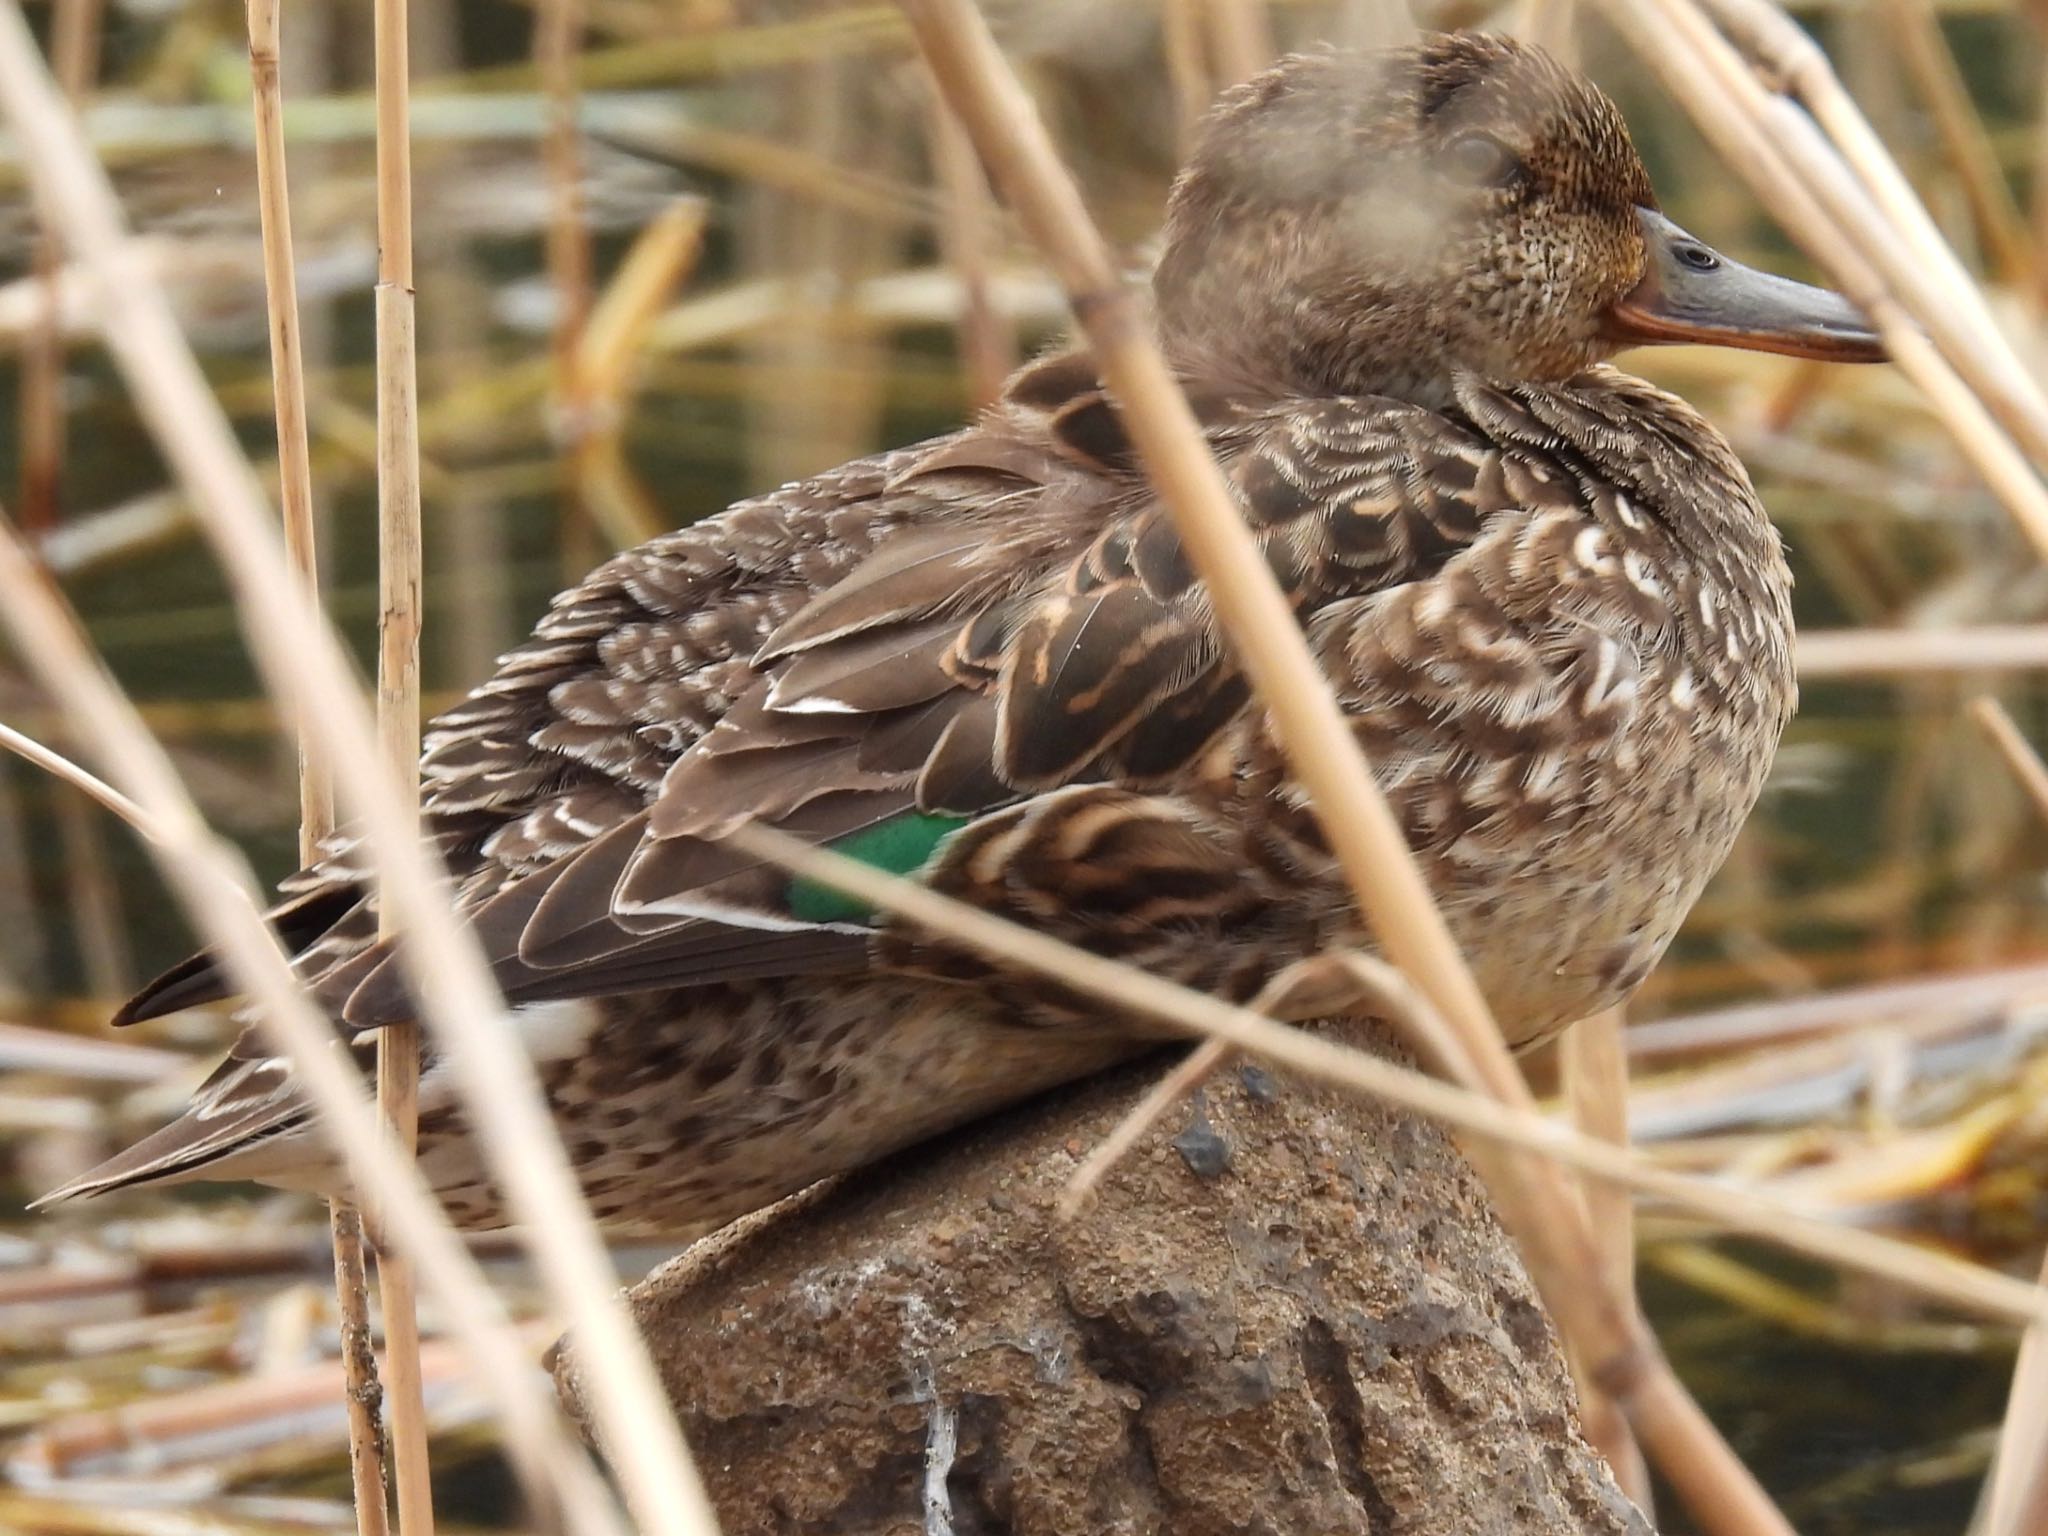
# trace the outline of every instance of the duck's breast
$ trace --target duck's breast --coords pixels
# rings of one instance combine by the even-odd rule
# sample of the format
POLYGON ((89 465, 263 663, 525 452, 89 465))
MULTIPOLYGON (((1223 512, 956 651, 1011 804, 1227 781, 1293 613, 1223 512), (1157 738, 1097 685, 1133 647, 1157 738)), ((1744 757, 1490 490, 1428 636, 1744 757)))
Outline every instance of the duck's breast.
POLYGON ((1507 465, 1503 480, 1524 493, 1488 516, 1476 539, 1427 578, 1327 605, 1311 621, 1311 632, 1373 762, 1511 1037, 1532 1039, 1627 996, 1654 965, 1752 809, 1793 702, 1789 573, 1779 541, 1727 444, 1683 403, 1605 370, 1565 390, 1467 391, 1467 413, 1507 465))

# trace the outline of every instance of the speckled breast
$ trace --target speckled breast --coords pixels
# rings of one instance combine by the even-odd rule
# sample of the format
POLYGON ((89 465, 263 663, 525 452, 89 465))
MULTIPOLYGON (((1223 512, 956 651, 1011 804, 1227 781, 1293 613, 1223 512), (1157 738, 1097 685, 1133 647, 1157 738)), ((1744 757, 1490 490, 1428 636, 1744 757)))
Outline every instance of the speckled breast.
POLYGON ((1504 407, 1476 417, 1542 498, 1491 518, 1471 544, 1432 576, 1318 614, 1310 633, 1511 1042, 1527 1044, 1630 994, 1656 963, 1752 810, 1793 703, 1791 578, 1778 537, 1728 445, 1689 406, 1605 368, 1572 389, 1489 392, 1504 407))

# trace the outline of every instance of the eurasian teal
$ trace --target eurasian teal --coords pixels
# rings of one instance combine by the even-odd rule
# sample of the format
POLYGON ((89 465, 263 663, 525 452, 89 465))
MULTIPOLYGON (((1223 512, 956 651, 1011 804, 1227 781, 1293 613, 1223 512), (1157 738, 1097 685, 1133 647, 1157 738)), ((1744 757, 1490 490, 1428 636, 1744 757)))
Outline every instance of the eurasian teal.
MULTIPOLYGON (((1157 1035, 737 854, 726 835, 755 818, 1081 945, 1237 1000, 1304 955, 1366 941, 1331 858, 1085 349, 1032 361, 974 426, 789 485, 612 559, 563 595, 493 677, 431 726, 423 758, 426 820, 497 971, 593 1206, 605 1220, 686 1235, 1131 1053, 1157 1035)), ((1221 98, 1172 194, 1153 290, 1157 333, 1188 388, 1233 490, 1394 804, 1511 1043, 1525 1045, 1627 997, 1653 966, 1750 811, 1794 700, 1789 573, 1776 534, 1728 443, 1685 403, 1605 363, 1633 343, 1700 341, 1851 361, 1880 355, 1864 319, 1839 297, 1736 265, 1664 218, 1615 105, 1539 50, 1497 37, 1459 33, 1391 53, 1294 56, 1221 98)), ((337 1178, 282 1064, 252 1032, 178 1120, 59 1193, 195 1178, 248 1178, 325 1190, 337 1178)), ((314 993, 359 1040, 409 1006, 348 845, 287 883, 276 921, 314 993)), ((425 1071, 421 1164, 460 1222, 493 1225, 500 1211, 438 1063, 425 1071)), ((156 981, 123 1011, 132 1020, 222 998, 226 982, 203 955, 156 981)))

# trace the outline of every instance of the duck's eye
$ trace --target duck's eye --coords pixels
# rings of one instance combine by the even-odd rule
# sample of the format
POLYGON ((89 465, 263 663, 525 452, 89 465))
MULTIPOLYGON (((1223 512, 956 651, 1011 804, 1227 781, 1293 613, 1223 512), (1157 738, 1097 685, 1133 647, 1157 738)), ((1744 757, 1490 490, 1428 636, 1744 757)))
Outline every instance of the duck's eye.
POLYGON ((1450 175, 1469 185, 1499 185, 1508 181, 1520 166, 1514 151, 1490 134, 1471 130, 1451 140, 1445 150, 1445 163, 1450 175))

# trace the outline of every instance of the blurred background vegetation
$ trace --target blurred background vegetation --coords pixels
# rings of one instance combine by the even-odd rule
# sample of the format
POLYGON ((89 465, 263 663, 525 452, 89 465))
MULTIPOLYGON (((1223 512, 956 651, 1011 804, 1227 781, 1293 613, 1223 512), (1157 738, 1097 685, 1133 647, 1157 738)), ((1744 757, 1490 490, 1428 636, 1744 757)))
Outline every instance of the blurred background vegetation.
MULTIPOLYGON (((558 0, 413 0, 429 709, 475 683, 560 588, 608 552, 801 473, 945 429, 1063 324, 1057 293, 990 208, 890 6, 805 0, 587 0, 571 59, 558 0)), ((2043 619, 2048 579, 1907 386, 1886 370, 1823 370, 1751 354, 1674 351, 1628 362, 1695 401, 1737 441, 1791 546, 1803 629, 1828 632, 1760 814, 1633 1011, 1638 1134, 1677 1167, 1741 1170, 1829 1211, 2031 1273, 2039 1255, 2048 1171, 2048 835, 1964 707, 1989 689, 2037 742, 2048 734, 2042 687, 2023 670, 1962 671, 1926 632, 2043 619), (1901 631, 1877 664, 1862 630, 1901 631)), ((71 792, 0 756, 0 1436, 0 1528, 104 1532, 347 1527, 346 1472, 324 1359, 334 1343, 319 1211, 278 1195, 143 1197, 26 1218, 27 1197, 168 1112, 208 1067, 224 1025, 194 1016, 107 1041, 109 1002, 189 948, 189 933, 132 838, 71 792), (116 1435, 85 1411, 124 1402, 140 1414, 116 1435)), ((211 812, 275 877, 294 865, 295 767, 243 652, 227 595, 60 266, 47 270, 13 145, 0 148, 0 489, 211 812), (55 418, 66 440, 60 467, 24 447, 55 418)), ((1641 1232, 1646 1298, 1680 1369, 1805 1532, 1957 1532, 1967 1524, 2011 1369, 2011 1335, 1924 1316, 1901 1300, 1648 1213, 1641 1232)), ((86 121, 253 457, 274 464, 242 11, 221 0, 110 0, 95 48, 86 121)), ((2032 356, 2048 291, 2048 122, 2041 98, 2048 6, 1981 0, 1847 0, 1796 6, 2032 356)), ((990 0, 1100 218, 1139 268, 1190 121, 1215 89, 1269 49, 1393 38, 1410 23, 1398 0, 990 0)), ((367 0, 290 0, 284 71, 325 585, 333 614, 368 657, 375 611, 372 124, 367 0)), ((1724 251, 1807 276, 1807 264, 1620 46, 1588 19, 1574 31, 1588 69, 1623 101, 1669 212, 1724 251)), ((444 1511, 455 1523, 516 1526, 480 1424, 448 1373, 437 1391, 444 1511)), ((0 651, 0 720, 61 745, 60 727, 0 651)), ((1422 3, 1417 22, 1515 26, 1522 7, 1422 3)))

